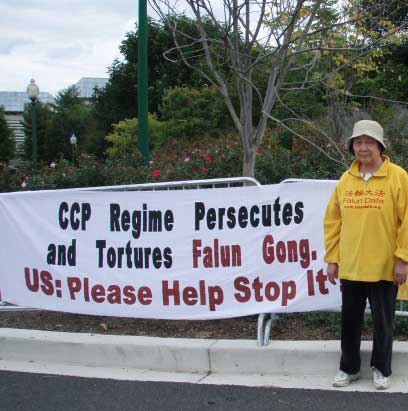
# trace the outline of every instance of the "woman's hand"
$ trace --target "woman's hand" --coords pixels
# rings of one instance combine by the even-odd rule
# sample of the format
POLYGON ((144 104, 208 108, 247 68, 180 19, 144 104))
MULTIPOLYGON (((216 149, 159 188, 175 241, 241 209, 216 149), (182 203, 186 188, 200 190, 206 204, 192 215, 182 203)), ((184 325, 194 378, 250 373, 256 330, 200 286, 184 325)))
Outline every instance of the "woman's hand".
POLYGON ((327 275, 328 279, 331 283, 335 284, 337 282, 334 280, 338 279, 338 270, 339 268, 338 263, 328 263, 327 268, 327 275))
POLYGON ((408 272, 408 262, 406 262, 398 258, 396 261, 394 271, 394 276, 393 274, 395 284, 400 285, 404 284, 407 280, 408 272))

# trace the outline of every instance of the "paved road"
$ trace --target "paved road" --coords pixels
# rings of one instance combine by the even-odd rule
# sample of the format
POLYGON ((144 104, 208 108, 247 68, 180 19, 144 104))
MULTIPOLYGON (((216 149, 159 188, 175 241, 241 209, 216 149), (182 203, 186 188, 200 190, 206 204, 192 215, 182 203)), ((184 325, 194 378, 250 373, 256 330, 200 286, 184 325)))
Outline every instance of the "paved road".
POLYGON ((124 381, 96 379, 0 371, 0 410, 5 411, 95 411, 122 411, 135 410, 152 411, 167 410, 176 411, 209 410, 214 411, 225 410, 229 411, 270 410, 277 411, 300 410, 320 411, 327 410, 367 410, 374 411, 381 410, 396 411, 408 409, 408 394, 366 393, 359 393, 332 391, 285 389, 269 387, 256 388, 233 386, 223 386, 177 383, 124 381))

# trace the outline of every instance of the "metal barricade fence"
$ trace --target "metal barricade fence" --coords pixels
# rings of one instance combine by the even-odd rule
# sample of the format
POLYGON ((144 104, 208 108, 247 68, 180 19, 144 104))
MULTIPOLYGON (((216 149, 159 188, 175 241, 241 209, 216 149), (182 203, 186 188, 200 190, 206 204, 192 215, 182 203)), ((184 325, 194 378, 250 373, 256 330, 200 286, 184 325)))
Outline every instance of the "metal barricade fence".
MULTIPOLYGON (((271 313, 260 313, 258 319, 257 342, 258 346, 264 346, 269 344, 271 338, 271 334, 273 322, 279 318, 277 314, 271 313)), ((396 311, 396 316, 404 317, 408 317, 408 302, 399 301, 399 310, 396 311)), ((315 180, 311 179, 302 179, 290 178, 282 181, 281 184, 302 182, 309 181, 311 182, 315 180)), ((322 310, 319 312, 342 312, 340 307, 335 310, 322 310)), ((366 309, 366 314, 371 314, 370 308, 368 305, 366 309)))

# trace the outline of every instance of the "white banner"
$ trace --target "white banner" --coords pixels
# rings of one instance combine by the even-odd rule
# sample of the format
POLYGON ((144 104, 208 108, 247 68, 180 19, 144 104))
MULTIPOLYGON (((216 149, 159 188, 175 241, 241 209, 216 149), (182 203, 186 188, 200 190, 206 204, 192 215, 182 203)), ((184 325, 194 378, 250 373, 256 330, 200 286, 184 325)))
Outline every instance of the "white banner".
POLYGON ((339 285, 330 283, 325 274, 323 234, 323 220, 325 208, 336 181, 309 181, 286 184, 250 187, 161 191, 123 191, 67 190, 9 193, 0 195, 0 225, 1 229, 0 252, 0 286, 3 300, 19 305, 59 311, 100 315, 171 319, 208 319, 241 316, 267 312, 293 312, 335 308, 341 304, 339 285))

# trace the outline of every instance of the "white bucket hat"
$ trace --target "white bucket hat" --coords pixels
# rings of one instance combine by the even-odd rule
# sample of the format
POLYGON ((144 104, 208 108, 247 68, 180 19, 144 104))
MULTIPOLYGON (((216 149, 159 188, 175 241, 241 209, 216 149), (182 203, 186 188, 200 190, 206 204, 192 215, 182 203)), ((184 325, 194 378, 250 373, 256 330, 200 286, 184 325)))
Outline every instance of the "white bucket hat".
POLYGON ((360 120, 354 124, 353 132, 352 136, 347 139, 350 146, 353 139, 363 135, 370 137, 374 139, 380 143, 385 149, 386 147, 384 140, 384 134, 382 126, 378 122, 369 120, 360 120))

